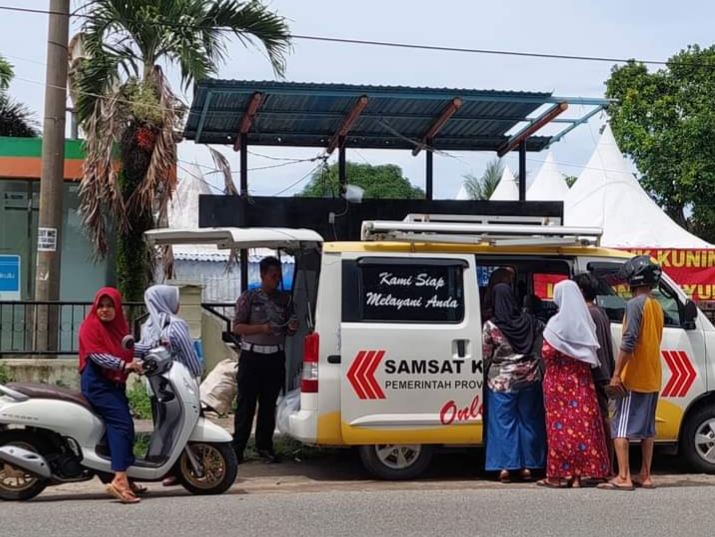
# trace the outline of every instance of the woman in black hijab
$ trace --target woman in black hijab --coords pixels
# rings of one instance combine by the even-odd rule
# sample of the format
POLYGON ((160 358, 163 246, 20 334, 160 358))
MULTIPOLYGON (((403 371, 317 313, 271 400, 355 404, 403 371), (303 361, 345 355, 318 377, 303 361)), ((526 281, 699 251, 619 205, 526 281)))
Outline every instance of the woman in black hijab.
POLYGON ((539 361, 538 352, 543 326, 533 315, 521 311, 517 306, 510 284, 496 279, 488 289, 485 303, 489 305, 490 317, 483 327, 483 356, 485 368, 486 392, 486 470, 500 472, 499 477, 502 482, 510 482, 512 472, 518 472, 522 479, 531 480, 531 470, 544 468, 546 455, 543 398, 541 384, 542 376, 539 361))

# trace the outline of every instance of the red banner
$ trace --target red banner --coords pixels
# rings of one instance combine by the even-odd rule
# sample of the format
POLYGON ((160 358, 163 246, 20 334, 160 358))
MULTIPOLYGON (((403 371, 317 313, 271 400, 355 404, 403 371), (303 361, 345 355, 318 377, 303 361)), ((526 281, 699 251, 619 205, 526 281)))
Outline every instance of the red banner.
POLYGON ((568 276, 559 274, 547 274, 533 273, 533 291, 536 296, 543 300, 553 300, 554 292, 554 286, 561 281, 568 279, 568 276))
POLYGON ((669 276, 679 284, 688 296, 697 301, 715 300, 715 249, 629 249, 628 251, 638 255, 649 255, 655 259, 669 276))

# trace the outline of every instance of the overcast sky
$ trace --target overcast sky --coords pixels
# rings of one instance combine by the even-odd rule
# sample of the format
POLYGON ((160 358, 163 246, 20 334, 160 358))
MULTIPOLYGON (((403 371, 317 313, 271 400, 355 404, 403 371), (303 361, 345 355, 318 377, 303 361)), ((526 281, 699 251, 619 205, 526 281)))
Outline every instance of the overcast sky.
MULTIPOLYGON (((462 47, 662 60, 693 42, 705 46, 712 45, 715 2, 684 0, 676 2, 664 0, 559 0, 491 2, 480 0, 364 0, 357 2, 318 0, 274 0, 270 6, 289 19, 291 30, 297 34, 407 42, 462 47)), ((421 51, 297 41, 288 60, 287 81, 298 81, 512 90, 552 91, 561 96, 601 97, 612 64, 605 63, 421 51)), ((42 111, 47 29, 47 16, 0 11, 0 53, 14 63, 17 77, 9 91, 36 111, 39 119, 42 111)), ((435 156, 435 197, 454 198, 466 173, 480 174, 492 154, 454 153, 455 158, 435 156)), ((552 148, 562 171, 577 176, 593 150, 604 117, 598 117, 578 128, 552 148)), ((261 52, 232 43, 229 63, 220 68, 220 78, 258 80, 274 79, 270 65, 261 52)), ((249 177, 251 192, 257 195, 272 195, 306 175, 314 165, 301 163, 280 168, 253 172, 249 177)), ((349 160, 374 164, 397 163, 413 183, 420 186, 424 185, 424 157, 412 158, 409 152, 367 150, 358 152, 348 150, 349 160)), ((183 142, 180 147, 180 166, 195 160, 204 166, 213 166, 206 148, 183 142)), ((318 149, 258 149, 260 153, 282 157, 308 158, 318 154, 318 149)), ((49 0, 0 0, 0 4, 47 9, 49 0)), ((546 153, 528 153, 528 173, 537 173, 546 153)), ((251 154, 248 167, 268 166, 274 162, 251 154)), ((228 149, 224 150, 236 172, 239 156, 228 149)), ((568 112, 581 115, 588 110, 576 105, 568 112)), ((516 170, 516 154, 506 157, 510 165, 516 170)), ((285 194, 301 190, 302 182, 285 194)), ((180 91, 173 73, 174 89, 180 91)), ((218 184, 215 175, 208 178, 218 184)))

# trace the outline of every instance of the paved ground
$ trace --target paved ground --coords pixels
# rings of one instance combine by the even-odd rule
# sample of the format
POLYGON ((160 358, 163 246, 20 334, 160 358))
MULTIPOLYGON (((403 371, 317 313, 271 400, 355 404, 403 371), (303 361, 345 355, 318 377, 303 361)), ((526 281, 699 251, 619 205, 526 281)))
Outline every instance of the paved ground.
POLYGON ((150 536, 278 536, 368 536, 539 535, 599 536, 608 533, 619 535, 669 536, 680 533, 692 536, 712 536, 715 531, 715 476, 689 475, 674 458, 661 456, 656 461, 658 489, 653 491, 607 492, 592 489, 576 490, 542 490, 531 484, 499 485, 480 471, 480 455, 463 453, 438 456, 427 478, 409 483, 389 483, 370 480, 350 452, 309 453, 311 459, 272 465, 250 462, 240 467, 240 478, 231 492, 219 497, 194 497, 179 489, 167 489, 150 484, 151 494, 138 506, 122 506, 106 498, 98 481, 49 489, 33 502, 0 504, 0 534, 15 537, 95 537, 113 534, 150 536), (620 526, 612 526, 616 513, 622 517, 620 526))

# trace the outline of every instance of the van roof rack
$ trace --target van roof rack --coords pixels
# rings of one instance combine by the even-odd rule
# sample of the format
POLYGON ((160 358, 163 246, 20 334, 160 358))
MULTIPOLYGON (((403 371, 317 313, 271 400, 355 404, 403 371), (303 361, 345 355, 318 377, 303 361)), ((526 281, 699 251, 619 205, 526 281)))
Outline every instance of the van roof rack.
POLYGON ((411 214, 401 221, 376 220, 362 222, 361 239, 367 241, 395 241, 417 243, 487 244, 497 247, 538 246, 599 246, 603 230, 596 228, 562 226, 560 218, 548 217, 455 215, 440 214, 411 214))

